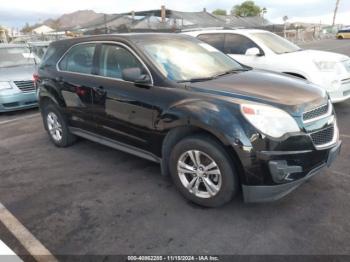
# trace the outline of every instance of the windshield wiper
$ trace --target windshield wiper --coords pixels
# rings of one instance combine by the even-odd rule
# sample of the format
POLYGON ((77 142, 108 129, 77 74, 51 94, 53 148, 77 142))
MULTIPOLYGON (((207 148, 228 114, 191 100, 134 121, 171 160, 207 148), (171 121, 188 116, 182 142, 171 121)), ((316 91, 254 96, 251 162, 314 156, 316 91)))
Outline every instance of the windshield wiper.
POLYGON ((234 69, 219 73, 212 78, 215 78, 226 75, 238 72, 248 71, 250 69, 244 68, 240 68, 238 69, 234 69))
POLYGON ((300 48, 300 49, 295 50, 291 51, 286 51, 278 54, 284 54, 297 52, 302 51, 304 50, 300 48))
POLYGON ((195 78, 184 80, 177 81, 178 83, 191 82, 198 82, 212 80, 216 77, 203 77, 201 78, 195 78))
POLYGON ((234 69, 219 73, 215 75, 210 77, 194 78, 186 80, 183 80, 177 81, 178 83, 191 82, 198 82, 212 80, 218 78, 218 77, 234 73, 239 72, 247 71, 251 69, 245 68, 240 68, 238 69, 234 69))

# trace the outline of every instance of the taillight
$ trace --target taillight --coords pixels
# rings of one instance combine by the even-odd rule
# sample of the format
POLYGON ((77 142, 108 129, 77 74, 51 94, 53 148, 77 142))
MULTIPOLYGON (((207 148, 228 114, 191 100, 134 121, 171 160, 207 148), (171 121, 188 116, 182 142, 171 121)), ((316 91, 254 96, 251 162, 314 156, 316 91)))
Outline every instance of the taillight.
POLYGON ((39 75, 35 73, 33 75, 33 80, 35 83, 39 81, 39 75))
POLYGON ((33 80, 35 88, 38 89, 38 83, 40 79, 38 74, 36 73, 34 73, 33 76, 33 80))

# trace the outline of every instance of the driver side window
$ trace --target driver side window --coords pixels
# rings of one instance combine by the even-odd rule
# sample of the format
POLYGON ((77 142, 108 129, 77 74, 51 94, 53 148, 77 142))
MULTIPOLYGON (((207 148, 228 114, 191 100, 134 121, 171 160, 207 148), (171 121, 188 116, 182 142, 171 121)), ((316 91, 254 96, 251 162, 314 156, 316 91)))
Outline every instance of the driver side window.
POLYGON ((130 68, 138 68, 144 73, 145 71, 143 66, 139 60, 129 51, 125 48, 121 46, 110 44, 103 44, 101 47, 101 52, 99 62, 100 60, 99 67, 99 75, 101 76, 119 79, 122 79, 122 70, 130 68))
POLYGON ((235 34, 226 34, 225 39, 225 53, 228 54, 234 54, 245 55, 246 51, 251 48, 258 48, 261 52, 261 50, 253 41, 246 37, 241 35, 235 34))

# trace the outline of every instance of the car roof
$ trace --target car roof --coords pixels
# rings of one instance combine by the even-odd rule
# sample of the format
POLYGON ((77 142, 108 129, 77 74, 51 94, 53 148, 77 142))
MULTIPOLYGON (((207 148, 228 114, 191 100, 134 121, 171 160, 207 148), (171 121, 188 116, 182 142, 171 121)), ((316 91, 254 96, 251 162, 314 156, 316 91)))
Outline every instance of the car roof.
POLYGON ((52 42, 50 41, 38 41, 36 42, 27 42, 28 45, 35 46, 47 46, 52 42))
POLYGON ((189 37, 182 34, 168 33, 125 33, 121 34, 107 34, 88 36, 74 38, 59 40, 53 43, 57 44, 61 43, 68 44, 74 44, 82 42, 104 41, 118 41, 122 40, 129 41, 137 40, 150 39, 154 40, 155 39, 165 39, 170 37, 173 38, 184 38, 189 37))
POLYGON ((184 32, 184 34, 193 35, 205 34, 218 33, 234 33, 238 34, 247 35, 255 33, 267 33, 265 32, 272 33, 270 32, 265 30, 257 29, 214 29, 208 30, 204 29, 202 30, 190 31, 184 32))
POLYGON ((13 44, 1 43, 0 46, 0 48, 8 48, 23 47, 27 47, 28 49, 28 45, 24 44, 13 44))

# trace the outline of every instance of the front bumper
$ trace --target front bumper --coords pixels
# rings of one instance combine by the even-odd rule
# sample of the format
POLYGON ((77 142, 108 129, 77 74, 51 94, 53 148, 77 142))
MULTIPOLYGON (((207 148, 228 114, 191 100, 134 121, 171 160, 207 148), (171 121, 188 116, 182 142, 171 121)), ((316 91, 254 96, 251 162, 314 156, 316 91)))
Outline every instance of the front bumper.
POLYGON ((27 93, 22 92, 20 93, 8 95, 1 95, 0 93, 0 112, 8 112, 13 111, 30 108, 37 107, 38 103, 35 91, 31 92, 25 92, 27 93))
POLYGON ((332 103, 337 103, 342 102, 348 99, 350 99, 350 84, 345 86, 342 86, 339 90, 335 91, 328 92, 329 96, 332 103))
MULTIPOLYGON (((315 157, 315 152, 310 151, 310 152, 303 151, 297 152, 293 152, 289 156, 288 162, 289 166, 295 167, 298 162, 301 168, 306 172, 296 172, 293 178, 293 174, 290 175, 290 182, 286 182, 279 184, 275 183, 270 185, 242 185, 244 201, 247 202, 266 202, 278 200, 291 192, 307 180, 319 173, 323 169, 330 166, 340 152, 341 146, 341 141, 338 141, 331 149, 322 150, 325 157, 315 165, 315 163, 311 163, 315 157), (314 166, 310 168, 310 164, 314 166)), ((286 159, 285 155, 271 154, 263 156, 265 164, 277 159, 286 159)), ((272 173, 271 169, 267 172, 272 173)), ((272 178, 273 174, 271 174, 272 178)))
MULTIPOLYGON (((317 81, 314 82, 317 84, 318 84, 324 88, 328 93, 332 102, 332 103, 336 103, 344 101, 348 99, 350 99, 350 74, 347 72, 346 74, 340 75, 336 75, 334 76, 332 75, 328 77, 324 76, 323 82, 321 82, 317 83, 317 81), (338 83, 337 87, 330 89, 331 86, 334 81, 338 83)), ((319 79, 317 80, 321 80, 323 79, 319 79)))

